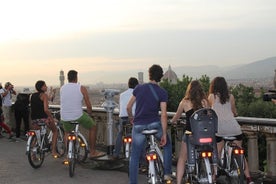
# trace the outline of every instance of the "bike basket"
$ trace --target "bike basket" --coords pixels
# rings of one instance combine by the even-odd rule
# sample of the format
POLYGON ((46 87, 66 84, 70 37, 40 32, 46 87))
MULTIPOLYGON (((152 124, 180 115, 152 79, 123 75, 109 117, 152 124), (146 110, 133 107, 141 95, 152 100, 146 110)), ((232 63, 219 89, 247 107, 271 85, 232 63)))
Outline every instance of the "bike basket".
POLYGON ((190 118, 190 121, 192 133, 193 144, 198 145, 207 144, 211 144, 214 140, 215 142, 215 134, 217 131, 217 127, 218 119, 216 114, 214 110, 207 108, 203 108, 194 112, 190 118))

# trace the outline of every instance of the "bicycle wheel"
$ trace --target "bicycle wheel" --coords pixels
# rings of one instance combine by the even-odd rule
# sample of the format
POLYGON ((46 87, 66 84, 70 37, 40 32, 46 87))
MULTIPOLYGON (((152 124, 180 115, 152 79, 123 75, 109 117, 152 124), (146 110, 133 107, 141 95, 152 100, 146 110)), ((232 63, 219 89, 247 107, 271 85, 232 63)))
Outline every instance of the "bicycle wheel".
POLYGON ((68 147, 69 145, 68 149, 72 151, 71 152, 72 157, 68 159, 70 160, 68 160, 69 162, 69 176, 72 177, 74 176, 76 161, 76 153, 75 146, 75 142, 71 141, 70 140, 68 147))
POLYGON ((157 154, 157 158, 154 162, 155 174, 156 172, 157 183, 161 184, 162 183, 164 182, 164 166, 161 160, 161 158, 159 154, 157 154))
POLYGON ((66 150, 66 148, 64 138, 65 132, 64 134, 64 129, 62 127, 58 126, 57 128, 58 132, 57 141, 56 149, 57 153, 59 153, 60 156, 63 156, 65 154, 66 150))
POLYGON ((232 155, 230 166, 231 171, 230 169, 229 182, 232 184, 243 184, 244 182, 244 162, 243 155, 232 155))
POLYGON ((45 154, 43 150, 41 150, 37 140, 37 137, 35 136, 30 137, 31 140, 30 141, 30 148, 28 154, 28 160, 31 166, 36 169, 40 167, 41 167, 41 166, 44 161, 45 154))
POLYGON ((77 159, 79 163, 81 163, 85 162, 86 158, 87 160, 88 152, 88 146, 85 140, 83 139, 85 138, 79 135, 78 138, 78 144, 80 145, 76 146, 79 148, 75 151, 77 151, 77 159))
POLYGON ((212 174, 210 162, 208 158, 202 158, 198 160, 198 183, 203 184, 211 184, 212 182, 212 174))

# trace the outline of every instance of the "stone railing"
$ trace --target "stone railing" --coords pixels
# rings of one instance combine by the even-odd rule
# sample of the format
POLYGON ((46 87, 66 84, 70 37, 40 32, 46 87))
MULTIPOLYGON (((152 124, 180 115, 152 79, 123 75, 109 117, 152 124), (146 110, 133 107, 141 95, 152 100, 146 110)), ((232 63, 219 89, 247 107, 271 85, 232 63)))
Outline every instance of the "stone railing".
MULTIPOLYGON (((248 139, 247 146, 247 152, 248 158, 249 168, 251 172, 259 172, 259 169, 258 134, 263 132, 266 136, 266 150, 267 154, 266 158, 267 162, 267 168, 266 173, 267 177, 276 178, 276 119, 257 118, 241 117, 236 117, 237 121, 239 122, 242 127, 242 130, 248 139)), ((94 119, 97 123, 97 144, 103 146, 107 145, 107 134, 106 136, 107 131, 108 115, 104 108, 98 107, 93 107, 93 115, 92 113, 94 119)), ((113 139, 115 143, 115 137, 117 133, 115 126, 119 119, 118 114, 118 110, 115 109, 113 115, 113 139)), ((180 142, 175 138, 172 142, 174 143, 173 147, 174 154, 177 159, 180 142)), ((60 108, 59 105, 52 105, 49 107, 53 110, 57 110, 60 108)), ((80 130, 87 136, 89 131, 82 129, 80 130)), ((169 112, 168 115, 168 119, 172 118, 174 114, 169 112)), ((171 130, 169 126, 169 133, 171 130)))

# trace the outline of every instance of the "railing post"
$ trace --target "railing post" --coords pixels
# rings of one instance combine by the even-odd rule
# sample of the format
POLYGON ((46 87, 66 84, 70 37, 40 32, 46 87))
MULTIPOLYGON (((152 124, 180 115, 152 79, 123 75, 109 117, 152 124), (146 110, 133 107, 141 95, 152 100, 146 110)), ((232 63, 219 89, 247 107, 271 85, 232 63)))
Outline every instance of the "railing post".
POLYGON ((247 141, 248 147, 247 153, 248 157, 248 161, 249 171, 252 172, 258 172, 259 170, 259 160, 258 143, 258 137, 256 133, 252 132, 244 132, 246 135, 248 139, 248 143, 247 141))
POLYGON ((276 147, 276 136, 273 134, 266 134, 267 148, 267 175, 272 178, 276 178, 276 147))

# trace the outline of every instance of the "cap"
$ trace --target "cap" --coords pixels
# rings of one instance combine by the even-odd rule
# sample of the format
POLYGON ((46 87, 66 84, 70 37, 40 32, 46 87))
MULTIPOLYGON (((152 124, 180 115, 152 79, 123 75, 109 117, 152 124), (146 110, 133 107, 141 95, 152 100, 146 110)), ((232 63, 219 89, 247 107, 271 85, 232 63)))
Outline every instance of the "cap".
POLYGON ((21 93, 24 94, 31 94, 31 92, 29 88, 24 88, 21 93))

